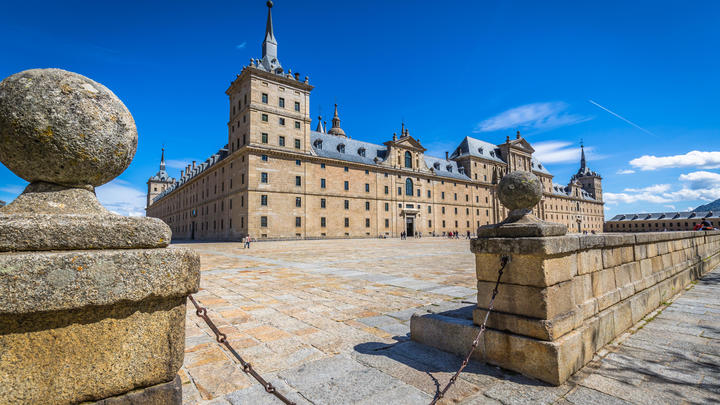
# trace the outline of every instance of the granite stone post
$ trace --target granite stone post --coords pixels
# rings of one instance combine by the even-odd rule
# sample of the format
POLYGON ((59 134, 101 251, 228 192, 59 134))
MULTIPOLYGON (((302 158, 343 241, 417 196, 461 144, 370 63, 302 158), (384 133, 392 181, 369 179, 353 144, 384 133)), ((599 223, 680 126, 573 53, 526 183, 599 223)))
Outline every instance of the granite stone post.
POLYGON ((114 179, 128 167, 137 149, 137 132, 133 118, 121 101, 106 87, 83 76, 58 69, 32 69, 12 75, 0 82, 0 161, 14 173, 31 183, 17 199, 0 210, 0 309, 0 404, 99 402, 103 404, 181 404, 181 387, 177 374, 184 357, 186 297, 199 287, 199 256, 190 250, 167 247, 172 236, 168 226, 156 218, 118 216, 104 208, 96 198, 94 188, 114 179))
POLYGON ((720 232, 668 232, 629 234, 567 235, 564 225, 546 223, 532 216, 529 209, 540 200, 540 182, 531 173, 513 172, 503 178, 498 187, 500 201, 511 210, 509 218, 499 224, 482 227, 478 230, 479 237, 471 241, 471 251, 476 255, 477 305, 470 315, 462 311, 442 314, 415 314, 411 319, 411 338, 416 341, 465 356, 487 313, 488 301, 495 284, 503 255, 508 257, 493 309, 488 318, 487 329, 473 358, 513 370, 555 385, 561 384, 591 360, 595 353, 659 306, 662 301, 679 292, 692 281, 720 264, 720 232))

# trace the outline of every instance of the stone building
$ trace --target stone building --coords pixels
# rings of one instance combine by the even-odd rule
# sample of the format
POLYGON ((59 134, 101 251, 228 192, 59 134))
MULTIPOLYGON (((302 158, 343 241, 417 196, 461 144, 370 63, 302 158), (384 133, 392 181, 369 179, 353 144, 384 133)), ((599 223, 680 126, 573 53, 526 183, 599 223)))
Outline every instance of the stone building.
POLYGON ((606 222, 604 226, 604 232, 647 232, 680 231, 693 230, 696 225, 705 221, 709 222, 712 227, 720 228, 720 213, 716 212, 707 211, 705 212, 676 212, 654 213, 621 214, 615 216, 606 222))
POLYGON ((600 175, 587 169, 583 150, 580 169, 567 186, 555 184, 548 169, 533 156, 534 148, 519 134, 498 145, 469 137, 463 139, 453 153, 442 158, 425 155, 426 150, 405 125, 383 145, 355 140, 343 129, 336 104, 330 128, 319 117, 315 130, 311 130, 309 78, 284 69, 278 58, 278 48, 269 8, 261 59, 251 59, 225 92, 229 96, 228 143, 202 163, 194 162, 182 170, 178 179, 169 178, 162 159, 159 172, 148 180, 148 216, 161 218, 172 228, 174 237, 185 239, 236 240, 248 234, 254 237, 276 239, 398 236, 402 232, 426 235, 454 232, 475 234, 476 227, 501 221, 506 214, 496 198, 494 187, 503 175, 514 170, 532 171, 541 178, 544 188, 544 200, 534 209, 538 217, 567 225, 571 232, 601 231, 604 217, 600 175))

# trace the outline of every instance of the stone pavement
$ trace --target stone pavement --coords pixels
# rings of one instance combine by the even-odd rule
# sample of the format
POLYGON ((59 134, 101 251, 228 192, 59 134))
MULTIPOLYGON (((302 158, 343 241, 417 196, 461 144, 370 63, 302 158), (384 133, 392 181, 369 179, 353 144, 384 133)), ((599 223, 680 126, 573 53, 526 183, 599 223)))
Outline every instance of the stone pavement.
MULTIPOLYGON (((404 240, 334 240, 255 243, 249 251, 239 243, 211 243, 185 244, 199 252, 202 258, 201 291, 195 295, 241 355, 275 385, 299 404, 427 404, 460 365, 461 358, 409 341, 409 318, 415 311, 448 312, 470 316, 475 302, 474 256, 469 252, 469 241, 434 238, 404 240)), ((606 348, 596 359, 559 388, 492 366, 471 362, 443 403, 478 404, 549 403, 577 404, 670 403, 707 403, 720 402, 720 271, 715 271, 678 297, 669 307, 656 311, 606 348)), ((187 315, 186 357, 182 371, 184 404, 277 404, 281 403, 248 377, 215 342, 211 332, 190 309, 187 315)))

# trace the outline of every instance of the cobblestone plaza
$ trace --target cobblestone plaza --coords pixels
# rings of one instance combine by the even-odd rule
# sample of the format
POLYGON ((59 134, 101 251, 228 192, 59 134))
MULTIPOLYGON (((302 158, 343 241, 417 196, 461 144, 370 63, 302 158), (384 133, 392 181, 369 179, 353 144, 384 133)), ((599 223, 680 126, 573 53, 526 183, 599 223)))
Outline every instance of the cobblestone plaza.
MULTIPOLYGON (((417 404, 428 403, 460 365, 460 358, 409 340, 409 319, 414 312, 471 311, 476 300, 474 255, 469 251, 469 241, 439 238, 273 242, 254 243, 249 251, 240 243, 210 243, 186 244, 201 254, 202 272, 201 291, 194 295, 242 356, 282 391, 300 404, 417 404)), ((657 311, 621 337, 622 344, 610 344, 596 359, 562 386, 555 387, 491 366, 473 362, 449 393, 445 403, 482 404, 517 403, 675 403, 706 403, 720 400, 717 377, 720 349, 718 317, 720 302, 709 288, 718 282, 716 270, 658 315, 657 311)), ((214 340, 213 334, 189 307, 186 320, 186 354, 182 371, 184 404, 279 404, 246 374, 214 340)))

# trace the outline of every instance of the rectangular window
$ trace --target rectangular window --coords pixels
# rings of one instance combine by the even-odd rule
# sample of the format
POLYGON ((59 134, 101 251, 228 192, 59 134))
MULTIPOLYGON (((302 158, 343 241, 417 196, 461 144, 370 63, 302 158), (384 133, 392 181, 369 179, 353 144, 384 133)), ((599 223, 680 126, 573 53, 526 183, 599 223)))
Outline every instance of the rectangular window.
POLYGON ((264 172, 262 173, 261 174, 261 183, 268 183, 268 174, 264 172))
POLYGON ((325 169, 326 165, 325 167, 325 163, 321 163, 320 167, 323 169, 325 169))
POLYGON ((324 198, 323 197, 320 201, 320 207, 322 208, 326 208, 326 199, 324 198))
POLYGON ((279 146, 285 146, 285 137, 283 136, 279 136, 278 141, 279 146))
POLYGON ((344 225, 345 227, 349 227, 349 218, 345 217, 344 220, 344 225))
POLYGON ((431 191, 429 190, 427 190, 427 198, 431 198, 431 191))
POLYGON ((446 227, 446 223, 444 219, 442 222, 442 227, 445 228, 446 227))
POLYGON ((370 192, 370 186, 367 182, 365 185, 365 190, 366 192, 370 192))
POLYGON ((344 181, 344 190, 347 190, 345 191, 349 190, 349 183, 348 181, 344 181))
POLYGON ((324 217, 322 217, 320 218, 321 222, 321 227, 326 227, 326 218, 324 217))
POLYGON ((296 160, 296 166, 301 166, 301 160, 296 160))
POLYGON ((388 186, 384 186, 384 192, 385 194, 389 194, 389 188, 388 186))
POLYGON ((261 136, 261 141, 263 144, 267 144, 268 142, 268 134, 266 133, 262 133, 261 136))
POLYGON ((296 176, 295 179, 295 185, 297 186, 301 186, 301 176, 296 176))
POLYGON ((402 189, 403 188, 399 187, 397 189, 397 195, 402 195, 402 189))
POLYGON ((322 189, 326 188, 326 179, 322 178, 324 179, 321 179, 321 188, 324 188, 322 189))
POLYGON ((428 220, 428 227, 430 227, 431 229, 432 225, 432 220, 428 220))
POLYGON ((261 119, 264 122, 268 122, 268 115, 266 114, 262 114, 261 119))
POLYGON ((301 197, 296 197, 295 206, 297 207, 301 207, 302 205, 302 201, 301 197))
POLYGON ((365 221, 365 225, 368 229, 370 226, 370 218, 366 218, 365 221))
POLYGON ((267 104, 268 102, 268 94, 266 93, 262 93, 262 103, 267 104))
POLYGON ((386 219, 384 220, 385 224, 385 228, 389 228, 389 219, 386 219))
POLYGON ((370 202, 368 201, 365 202, 365 207, 366 211, 369 211, 370 209, 370 202))
POLYGON ((457 193, 454 193, 454 200, 457 200, 457 193))
POLYGON ((344 209, 348 210, 349 208, 349 200, 344 200, 344 209))
POLYGON ((300 111, 300 104, 299 102, 295 102, 294 105, 294 110, 298 112, 300 111))
POLYGON ((467 203, 469 201, 469 197, 466 193, 465 198, 467 203))
POLYGON ((345 173, 346 172, 350 171, 349 170, 349 169, 346 165, 344 168, 345 173))
POLYGON ((441 192, 441 199, 445 199, 445 193, 443 192, 441 192))
POLYGON ((267 206, 268 204, 268 200, 267 195, 261 195, 261 206, 267 206))
POLYGON ((454 210, 454 214, 457 215, 458 211, 457 212, 457 207, 455 207, 454 210))
POLYGON ((301 217, 295 217, 295 226, 297 227, 301 227, 301 217))
POLYGON ((432 213, 432 207, 429 205, 428 204, 427 211, 428 213, 432 213))
POLYGON ((281 117, 278 120, 279 125, 284 126, 285 124, 285 119, 281 117))
POLYGON ((296 149, 300 149, 301 147, 301 141, 299 139, 295 139, 294 142, 294 146, 296 149))
POLYGON ((417 197, 420 197, 421 195, 421 190, 419 189, 417 189, 416 193, 417 197))
POLYGON ((441 207, 441 213, 444 214, 445 214, 445 207, 441 207))
POLYGON ((301 127, 300 123, 299 121, 295 121, 294 124, 295 129, 300 129, 301 127))
POLYGON ((261 159, 263 162, 267 162, 268 160, 268 156, 263 154, 262 156, 261 154, 261 159))
POLYGON ((384 206, 386 212, 389 211, 389 203, 386 202, 384 206))
POLYGON ((267 216, 261 216, 261 227, 267 227, 267 216))
POLYGON ((279 101, 279 102, 278 106, 282 108, 286 107, 285 106, 285 99, 281 97, 278 101, 279 101))

